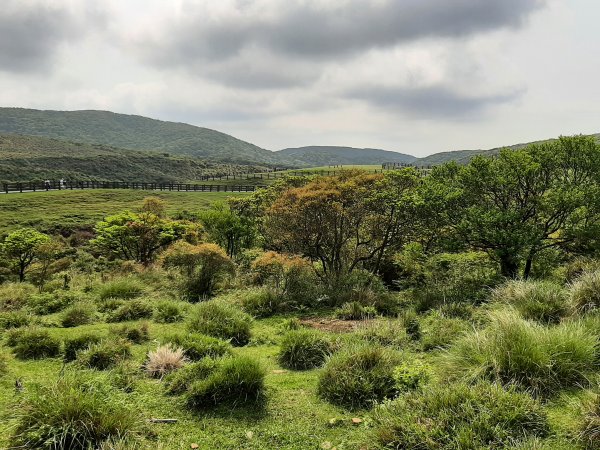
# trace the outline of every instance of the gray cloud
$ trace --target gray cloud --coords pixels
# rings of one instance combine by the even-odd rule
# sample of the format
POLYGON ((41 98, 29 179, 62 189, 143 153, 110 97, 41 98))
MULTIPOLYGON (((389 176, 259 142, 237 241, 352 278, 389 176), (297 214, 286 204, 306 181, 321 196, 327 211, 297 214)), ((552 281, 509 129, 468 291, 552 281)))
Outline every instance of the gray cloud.
POLYGON ((358 88, 347 92, 348 97, 365 101, 375 107, 402 113, 413 118, 422 119, 420 118, 443 119, 451 121, 474 117, 482 113, 488 107, 515 101, 524 94, 524 90, 515 90, 498 94, 482 95, 464 94, 446 86, 436 85, 424 87, 394 87, 374 86, 358 88))
POLYGON ((103 24, 106 19, 103 12, 94 6, 87 6, 81 11, 76 11, 64 4, 56 2, 4 0, 0 12, 0 71, 21 73, 47 70, 53 61, 58 47, 62 44, 77 38, 86 33, 90 27, 103 24))

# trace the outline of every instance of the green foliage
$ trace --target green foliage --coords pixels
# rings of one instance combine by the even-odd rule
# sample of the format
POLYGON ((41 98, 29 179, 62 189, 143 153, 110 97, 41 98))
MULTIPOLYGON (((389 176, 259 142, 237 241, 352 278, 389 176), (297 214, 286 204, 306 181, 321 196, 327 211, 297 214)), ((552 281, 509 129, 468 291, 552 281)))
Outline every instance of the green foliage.
POLYGON ((257 318, 269 317, 284 309, 282 305, 283 301, 282 297, 278 296, 277 292, 270 288, 266 288, 254 288, 245 290, 239 293, 240 303, 241 307, 248 313, 257 318))
POLYGON ((14 329, 15 333, 10 336, 7 344, 13 347, 13 351, 16 357, 23 360, 32 359, 39 359, 58 356, 61 349, 60 341, 50 335, 48 331, 35 328, 22 328, 20 329, 14 329))
POLYGON ((232 345, 237 346, 244 346, 249 342, 251 334, 251 326, 252 318, 238 309, 232 306, 213 301, 208 301, 197 305, 191 311, 187 323, 188 330, 193 333, 199 333, 231 341, 232 345))
POLYGON ((361 324, 358 328, 355 334, 359 339, 372 344, 399 349, 408 345, 411 339, 407 333, 404 321, 397 319, 378 319, 361 324))
POLYGON ((379 314, 393 316, 399 312, 399 302, 397 298, 387 290, 381 279, 366 271, 362 270, 356 270, 348 274, 341 275, 335 280, 330 281, 326 289, 326 293, 330 304, 334 306, 356 303, 358 305, 370 308, 371 313, 374 309, 379 314))
POLYGON ((600 270, 590 272, 585 272, 573 282, 570 288, 570 300, 573 307, 580 312, 584 313, 588 311, 592 311, 600 308, 600 270))
POLYGON ((205 357, 198 361, 187 365, 178 370, 167 375, 164 380, 166 393, 170 395, 179 395, 186 392, 194 382, 204 380, 213 372, 217 366, 217 362, 213 359, 209 357, 205 357))
POLYGON ((76 360, 82 367, 99 370, 106 370, 115 366, 125 360, 131 358, 131 344, 127 341, 123 339, 108 339, 100 341, 96 344, 89 345, 87 349, 77 352, 77 356, 76 360))
POLYGON ((22 311, 9 311, 5 312, 0 312, 0 329, 5 330, 13 328, 17 328, 22 327, 29 325, 31 321, 31 317, 26 313, 22 311))
POLYGON ((27 305, 35 314, 42 315, 52 314, 63 310, 75 302, 76 298, 72 293, 64 292, 58 292, 56 293, 44 293, 32 295, 27 299, 27 305))
POLYGON ((420 325, 422 348, 426 351, 437 349, 446 348, 472 328, 469 323, 461 319, 447 317, 437 312, 432 312, 422 319, 420 325))
POLYGON ((382 447, 431 450, 448 449, 512 448, 513 444, 524 438, 533 436, 544 437, 549 431, 548 421, 541 406, 527 395, 518 393, 513 390, 506 391, 498 385, 481 383, 476 385, 457 384, 432 388, 407 394, 376 409, 375 414, 375 439, 382 447))
POLYGON ((73 338, 68 339, 64 341, 64 362, 70 362, 76 360, 78 352, 84 350, 88 349, 92 345, 97 344, 101 341, 101 337, 96 334, 87 333, 73 338))
POLYGON ((228 256, 235 257, 241 250, 251 248, 256 238, 256 230, 254 224, 247 217, 238 215, 233 211, 224 203, 214 203, 211 208, 200 213, 199 218, 211 241, 225 249, 228 256))
POLYGON ((143 293, 144 287, 142 283, 137 279, 130 277, 125 277, 121 278, 118 278, 105 282, 97 289, 97 293, 100 300, 105 300, 110 298, 119 299, 131 299, 139 296, 143 293))
POLYGON ((284 367, 295 370, 306 370, 316 368, 321 366, 332 352, 332 346, 329 340, 319 332, 313 330, 305 329, 304 330, 290 331, 284 335, 280 345, 280 349, 278 357, 280 364, 284 367))
POLYGON ((223 404, 234 406, 259 406, 263 403, 265 395, 264 379, 265 371, 255 359, 244 356, 236 356, 220 360, 216 368, 206 378, 197 380, 192 383, 185 394, 186 405, 195 409, 204 409, 223 404))
POLYGON ((6 374, 8 370, 8 357, 4 352, 3 350, 0 350, 0 377, 6 374))
POLYGON ((161 301, 156 304, 153 317, 153 320, 158 323, 162 323, 166 324, 179 322, 183 320, 185 311, 177 302, 165 300, 166 301, 161 301))
POLYGON ((557 323, 569 313, 568 295, 566 290, 561 286, 555 283, 548 281, 528 281, 512 280, 507 282, 493 291, 492 299, 497 302, 510 305, 516 309, 524 319, 538 321, 544 323, 557 323))
POLYGON ((39 248, 41 245, 50 241, 50 237, 31 228, 25 228, 14 231, 6 236, 0 248, 4 256, 11 262, 18 277, 21 282, 25 279, 26 272, 37 257, 39 248))
POLYGON ((393 351, 386 348, 374 345, 353 345, 334 354, 328 362, 319 376, 318 389, 318 395, 329 402, 351 409, 372 407, 373 403, 397 396, 396 383, 394 377, 394 369, 401 361, 399 355, 393 351))
POLYGON ((589 333, 587 328, 581 322, 566 322, 551 328, 523 320, 513 311, 500 311, 492 314, 490 326, 481 331, 475 331, 465 336, 456 342, 445 357, 447 373, 451 375, 462 375, 468 379, 478 379, 483 378, 509 385, 515 385, 530 392, 534 395, 543 397, 553 395, 563 388, 585 385, 591 372, 597 369, 598 354, 597 345, 597 337, 589 333))
POLYGON ((150 340, 149 331, 149 326, 147 322, 145 322, 138 324, 126 325, 116 328, 110 330, 112 335, 118 336, 129 341, 134 344, 140 344, 146 342, 150 340))
POLYGON ((95 317, 96 311, 93 305, 85 304, 76 304, 63 312, 60 319, 61 325, 66 328, 75 327, 82 325, 88 324, 93 322, 95 317))
POLYGON ((0 310, 4 311, 9 310, 14 310, 22 308, 27 304, 29 298, 33 295, 36 290, 33 286, 27 283, 5 283, 0 285, 0 310))
POLYGON ((400 392, 415 390, 420 388, 430 380, 432 373, 432 368, 421 360, 414 359, 410 361, 404 361, 394 369, 393 375, 396 382, 396 389, 400 392))
POLYGON ((587 450, 596 450, 600 448, 600 396, 596 394, 594 399, 585 406, 585 410, 583 420, 581 421, 579 433, 579 440, 587 450))
POLYGON ((186 357, 190 360, 194 361, 198 361, 206 357, 216 358, 230 354, 232 350, 231 344, 227 342, 217 338, 197 333, 186 333, 167 336, 165 342, 173 344, 174 346, 182 348, 186 357))
POLYGON ((107 315, 107 322, 120 322, 151 318, 153 314, 153 308, 145 302, 140 300, 132 300, 120 306, 115 310, 107 315))
POLYGON ((62 449, 68 450, 96 448, 103 442, 111 438, 127 439, 137 436, 144 430, 138 413, 114 396, 107 387, 96 381, 83 381, 80 374, 71 374, 45 386, 33 386, 19 405, 16 414, 17 421, 11 440, 11 446, 53 450, 62 449))
POLYGON ((375 308, 371 306, 364 306, 360 303, 356 301, 345 303, 339 308, 335 310, 335 316, 340 319, 347 320, 361 320, 368 319, 372 318, 376 316, 377 312, 375 308))

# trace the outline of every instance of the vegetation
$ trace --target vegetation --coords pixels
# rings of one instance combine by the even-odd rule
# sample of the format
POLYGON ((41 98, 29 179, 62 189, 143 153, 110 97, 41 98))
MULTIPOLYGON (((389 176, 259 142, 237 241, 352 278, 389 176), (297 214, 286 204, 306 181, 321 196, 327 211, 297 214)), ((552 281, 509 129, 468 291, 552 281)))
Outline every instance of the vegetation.
POLYGON ((304 370, 316 368, 321 366, 332 351, 332 346, 328 339, 319 333, 312 330, 292 330, 285 334, 281 343, 281 349, 279 355, 279 360, 282 366, 288 368, 296 370, 304 370))

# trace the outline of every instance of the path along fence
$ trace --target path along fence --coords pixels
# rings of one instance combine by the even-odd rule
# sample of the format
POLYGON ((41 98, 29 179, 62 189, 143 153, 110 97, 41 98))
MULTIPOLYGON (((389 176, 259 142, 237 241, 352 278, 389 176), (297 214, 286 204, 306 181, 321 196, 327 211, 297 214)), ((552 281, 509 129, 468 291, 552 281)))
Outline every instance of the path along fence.
POLYGON ((54 181, 49 183, 41 182, 2 183, 2 192, 7 194, 17 192, 37 192, 65 190, 106 189, 128 189, 158 191, 208 192, 252 192, 258 189, 266 187, 265 185, 237 185, 231 184, 227 185, 209 184, 158 183, 130 182, 111 182, 89 181, 70 181, 60 182, 54 181))

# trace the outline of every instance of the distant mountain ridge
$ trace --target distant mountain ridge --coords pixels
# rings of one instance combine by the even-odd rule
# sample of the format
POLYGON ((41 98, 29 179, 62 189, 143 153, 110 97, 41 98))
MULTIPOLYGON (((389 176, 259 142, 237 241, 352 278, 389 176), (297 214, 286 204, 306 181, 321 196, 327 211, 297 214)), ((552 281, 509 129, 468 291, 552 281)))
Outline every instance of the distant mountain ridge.
POLYGON ((343 165, 361 165, 380 164, 386 162, 411 163, 417 159, 416 157, 406 154, 378 149, 345 147, 337 146, 305 146, 307 147, 288 148, 275 152, 276 154, 285 155, 288 159, 292 159, 303 163, 308 166, 318 166, 342 164, 343 165))

